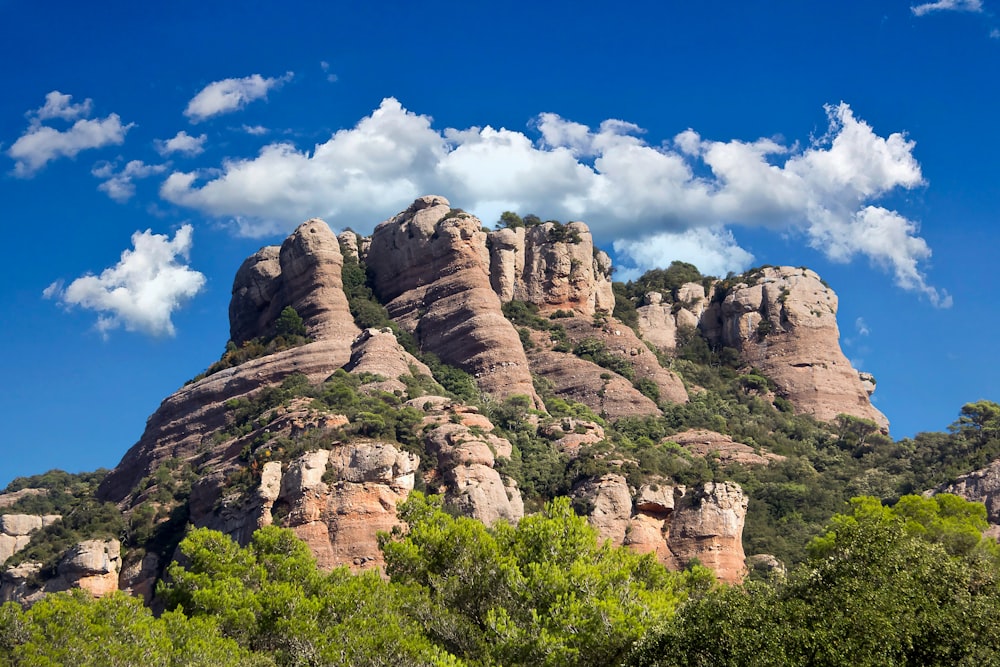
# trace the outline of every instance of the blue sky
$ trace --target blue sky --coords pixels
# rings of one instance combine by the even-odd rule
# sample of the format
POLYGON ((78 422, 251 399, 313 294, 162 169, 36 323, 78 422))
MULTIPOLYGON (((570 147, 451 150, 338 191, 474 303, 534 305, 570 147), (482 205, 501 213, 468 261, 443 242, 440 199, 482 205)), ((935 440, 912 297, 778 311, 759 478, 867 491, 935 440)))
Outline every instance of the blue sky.
POLYGON ((809 265, 839 293, 842 345, 850 360, 879 379, 875 403, 889 417, 895 438, 947 427, 965 401, 1000 398, 997 364, 1000 324, 994 293, 998 206, 1000 24, 991 1, 787 3, 603 3, 271 3, 44 3, 1 0, 0 217, 9 246, 3 263, 0 372, 5 379, 0 483, 55 467, 75 471, 114 466, 162 399, 219 357, 228 336, 227 308, 232 277, 243 258, 313 216, 366 233, 421 194, 440 194, 492 224, 503 209, 589 222, 599 245, 613 252, 622 278, 682 258, 715 275, 763 264, 809 265))

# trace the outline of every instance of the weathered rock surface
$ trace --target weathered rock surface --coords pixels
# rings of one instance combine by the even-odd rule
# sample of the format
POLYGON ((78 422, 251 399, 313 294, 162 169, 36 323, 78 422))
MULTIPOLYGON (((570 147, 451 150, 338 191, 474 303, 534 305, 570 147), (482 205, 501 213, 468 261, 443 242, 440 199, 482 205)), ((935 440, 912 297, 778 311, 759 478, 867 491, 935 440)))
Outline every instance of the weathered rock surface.
POLYGON ((250 396, 266 386, 279 384, 292 373, 303 373, 313 382, 323 381, 347 361, 341 341, 319 340, 313 343, 249 361, 237 367, 224 370, 183 387, 166 399, 148 420, 143 435, 101 483, 98 494, 101 499, 116 502, 124 501, 141 478, 152 473, 162 461, 174 457, 189 460, 197 458, 209 467, 234 463, 230 451, 213 449, 212 434, 225 428, 229 411, 226 401, 250 396))
POLYGON ((31 534, 44 527, 50 525, 61 518, 59 515, 47 515, 7 514, 0 516, 0 566, 13 555, 27 547, 31 539, 31 534))
POLYGON ((843 413, 875 421, 884 430, 888 430, 888 422, 884 415, 872 406, 868 394, 874 383, 862 380, 841 351, 836 316, 838 306, 837 295, 811 270, 791 267, 769 267, 760 270, 751 281, 738 284, 722 299, 715 298, 700 319, 701 330, 711 342, 739 349, 744 363, 758 368, 777 385, 779 394, 788 399, 799 410, 828 422, 843 413))
MULTIPOLYGON (((569 353, 552 349, 549 332, 531 331, 530 336, 533 344, 528 353, 529 364, 533 373, 550 381, 557 396, 585 404, 601 416, 613 420, 621 417, 661 414, 658 405, 636 388, 632 381, 602 366, 569 353)), ((564 330, 571 345, 577 345, 584 342, 595 344, 612 356, 622 360, 632 369, 636 380, 650 380, 655 384, 663 402, 687 402, 688 396, 682 382, 675 374, 661 367, 656 357, 632 331, 613 318, 603 316, 597 320, 578 317, 563 317, 556 320, 564 330)))
POLYGON ((274 334, 274 323, 283 309, 291 305, 302 318, 310 338, 338 341, 343 347, 338 357, 341 366, 349 359, 351 341, 360 333, 351 316, 342 283, 343 260, 338 239, 326 223, 313 218, 299 226, 278 248, 268 246, 246 260, 237 273, 233 287, 233 295, 230 306, 231 340, 238 344, 256 337, 274 334))
POLYGON ((987 514, 987 519, 991 526, 986 534, 1000 540, 1000 458, 986 467, 959 477, 953 482, 941 486, 928 493, 949 493, 957 495, 973 502, 981 502, 986 506, 987 514))
POLYGON ((655 346, 663 352, 670 353, 676 349, 676 337, 679 329, 697 327, 701 318, 709 303, 703 285, 696 283, 686 283, 677 290, 676 300, 672 303, 664 300, 663 293, 651 292, 645 295, 643 304, 637 307, 638 319, 637 325, 642 338, 655 346))
POLYGON ((698 489, 691 489, 675 501, 675 507, 670 526, 669 546, 674 558, 673 566, 680 569, 696 557, 703 565, 713 570, 721 581, 732 582, 741 580, 745 573, 745 556, 742 545, 742 533, 749 501, 739 485, 733 482, 714 483, 710 482, 698 489))
POLYGON ((432 373, 428 367, 403 349, 390 329, 367 329, 358 336, 352 345, 351 359, 345 367, 348 372, 359 375, 365 373, 380 376, 384 379, 373 384, 375 389, 392 393, 396 391, 404 392, 407 386, 398 378, 415 374, 432 377, 432 373))
POLYGON ((624 545, 640 553, 654 553, 659 561, 673 569, 684 568, 695 558, 714 571, 719 580, 731 583, 741 581, 745 573, 745 558, 741 542, 748 500, 736 483, 706 483, 703 487, 691 490, 666 483, 644 485, 633 495, 623 476, 613 473, 586 481, 574 488, 572 496, 589 508, 588 519, 603 539, 607 539, 616 545, 624 545))
POLYGON ((523 504, 518 489, 512 480, 505 480, 494 468, 497 456, 510 456, 511 446, 509 442, 479 427, 470 426, 465 423, 454 423, 450 421, 434 424, 425 431, 425 444, 427 451, 437 456, 446 503, 462 514, 479 520, 489 526, 500 518, 515 524, 523 517, 523 504))
POLYGON ((611 261, 605 252, 595 250, 591 233, 586 223, 572 222, 564 226, 546 223, 529 228, 503 229, 489 233, 491 268, 491 284, 503 302, 519 300, 537 304, 542 314, 558 310, 569 310, 590 317, 596 312, 610 313, 615 308, 611 282, 611 261))
POLYGON ((682 446, 693 454, 702 457, 715 456, 724 466, 736 463, 744 465, 768 465, 770 462, 784 460, 786 457, 769 452, 758 452, 752 447, 743 443, 735 442, 730 436, 704 429, 692 429, 670 436, 666 439, 682 446))
POLYGON ((48 493, 47 489, 35 488, 25 488, 13 492, 0 494, 0 508, 6 508, 11 506, 23 498, 38 495, 45 495, 48 493))
POLYGON ((499 298, 490 285, 489 254, 481 222, 473 216, 452 210, 448 201, 442 197, 428 196, 419 198, 405 211, 378 225, 373 234, 366 261, 375 278, 375 288, 392 318, 417 338, 422 349, 436 354, 443 360, 473 374, 480 389, 501 398, 519 394, 530 396, 537 406, 541 404, 534 391, 526 357, 515 329, 503 316, 499 298))
POLYGON ((41 571, 41 564, 28 562, 6 570, 0 577, 0 602, 17 601, 23 604, 32 604, 45 594, 79 588, 87 591, 97 598, 119 589, 119 574, 121 567, 121 544, 115 539, 82 541, 73 546, 64 553, 57 566, 57 576, 46 580, 40 588, 34 577, 41 571))

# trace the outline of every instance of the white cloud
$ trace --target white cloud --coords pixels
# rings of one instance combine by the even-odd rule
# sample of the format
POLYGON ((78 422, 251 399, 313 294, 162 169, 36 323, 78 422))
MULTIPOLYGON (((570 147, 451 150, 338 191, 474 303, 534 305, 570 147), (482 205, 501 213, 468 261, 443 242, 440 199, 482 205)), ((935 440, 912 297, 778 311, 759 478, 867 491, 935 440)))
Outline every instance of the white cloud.
POLYGON ((730 231, 722 229, 696 228, 678 232, 663 232, 638 240, 618 240, 614 242, 615 253, 630 259, 636 265, 620 267, 615 279, 625 281, 637 278, 649 267, 665 267, 675 260, 688 262, 698 267, 701 272, 707 275, 724 276, 731 272, 740 273, 750 268, 754 258, 752 254, 740 247, 730 231))
POLYGON ((862 336, 866 336, 870 335, 870 329, 865 321, 862 317, 857 317, 855 321, 855 328, 858 335, 862 336))
POLYGON ((936 11, 965 11, 978 13, 983 11, 982 0, 937 0, 936 2, 932 2, 911 6, 912 13, 917 16, 922 16, 928 13, 936 11))
POLYGON ((45 103, 41 108, 27 114, 35 125, 42 121, 52 119, 73 120, 90 115, 93 103, 89 98, 78 104, 71 104, 72 95, 62 93, 58 91, 52 91, 46 94, 45 103))
POLYGON ((915 143, 900 132, 881 137, 845 103, 827 106, 827 133, 805 146, 786 146, 773 139, 710 141, 690 129, 657 146, 646 142, 643 129, 622 120, 605 120, 596 130, 550 113, 540 114, 531 124, 541 135, 537 142, 523 132, 485 127, 434 129, 430 117, 409 112, 394 98, 386 98, 373 113, 306 152, 287 142, 267 144, 256 157, 228 159, 216 170, 171 173, 160 190, 166 200, 235 222, 241 234, 256 236, 287 231, 307 217, 322 216, 335 225, 361 229, 400 210, 421 194, 439 193, 491 224, 505 208, 563 219, 586 220, 598 237, 619 239, 616 248, 640 270, 686 258, 704 271, 722 274, 748 263, 751 257, 724 228, 732 226, 754 226, 797 235, 834 261, 849 261, 861 255, 891 272, 899 286, 926 294, 932 302, 947 307, 951 298, 928 285, 919 265, 930 257, 930 249, 919 235, 917 223, 876 203, 890 192, 924 186, 920 165, 913 155, 915 143))
POLYGON ((138 331, 155 336, 174 335, 175 331, 171 318, 173 312, 200 291, 206 281, 204 276, 178 260, 187 260, 192 246, 192 226, 184 225, 176 233, 173 240, 164 235, 152 234, 150 230, 133 233, 132 238, 133 249, 124 251, 118 264, 105 270, 98 276, 88 274, 73 281, 64 290, 61 281, 56 281, 43 291, 44 298, 56 299, 67 307, 78 306, 98 312, 96 327, 106 338, 110 330, 123 326, 129 331, 138 331))
POLYGON ((256 125, 252 126, 244 124, 241 129, 248 134, 255 136, 260 136, 268 133, 270 131, 265 127, 260 125, 256 125))
POLYGON ((1000 29, 996 28, 994 28, 990 31, 989 35, 991 39, 1000 39, 1000 29))
POLYGON ((15 160, 13 175, 24 178, 31 177, 49 162, 61 157, 75 157, 80 151, 112 145, 122 145, 126 134, 135 124, 123 125, 119 116, 113 113, 104 118, 94 119, 81 118, 91 112, 92 104, 90 99, 76 105, 70 104, 71 96, 53 90, 46 95, 46 102, 42 107, 27 114, 30 120, 29 128, 6 151, 7 155, 15 160), (76 121, 70 128, 62 131, 48 125, 43 125, 41 121, 54 119, 76 121))
POLYGON ((157 151, 162 157, 172 153, 180 153, 189 156, 195 156, 204 152, 204 145, 207 139, 207 134, 202 134, 198 136, 193 136, 182 130, 178 132, 175 136, 167 140, 155 140, 154 144, 157 151))
POLYGON ((135 188, 133 180, 144 178, 166 171, 168 165, 149 165, 139 160, 131 160, 121 170, 115 171, 115 164, 108 162, 99 163, 92 170, 92 175, 101 179, 106 179, 97 187, 100 191, 104 192, 112 199, 123 204, 135 194, 135 188))
POLYGON ((287 72, 283 77, 265 78, 258 74, 242 78, 230 78, 210 83, 190 100, 183 114, 195 123, 217 115, 228 113, 241 109, 250 102, 265 97, 270 90, 279 87, 292 78, 293 72, 287 72))

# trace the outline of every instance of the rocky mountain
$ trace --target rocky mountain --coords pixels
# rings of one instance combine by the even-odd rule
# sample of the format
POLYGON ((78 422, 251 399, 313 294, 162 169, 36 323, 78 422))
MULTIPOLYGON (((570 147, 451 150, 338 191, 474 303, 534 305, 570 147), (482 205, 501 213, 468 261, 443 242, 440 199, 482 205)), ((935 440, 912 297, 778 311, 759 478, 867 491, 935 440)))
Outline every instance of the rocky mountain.
MULTIPOLYGON (((307 543, 322 567, 374 568, 383 564, 376 536, 397 525, 396 503, 415 489, 443 494, 449 510, 486 522, 517 521, 553 493, 568 493, 605 539, 654 556, 674 569, 700 561, 725 581, 739 581, 746 572, 742 535, 751 498, 726 472, 726 466, 766 467, 785 458, 713 431, 688 429, 681 417, 689 402, 703 405, 704 388, 677 373, 672 363, 680 331, 695 331, 708 347, 736 349, 741 367, 770 379, 771 388, 746 395, 770 411, 780 397, 795 411, 828 421, 843 413, 889 426, 868 399, 875 383, 853 369, 838 346, 837 297, 811 270, 769 267, 736 280, 685 284, 675 293, 649 292, 638 306, 635 328, 617 319, 609 256, 596 248, 585 223, 534 222, 487 231, 478 218, 430 195, 377 226, 369 239, 347 231, 338 238, 323 220, 307 220, 279 246, 265 247, 244 261, 234 280, 230 310, 230 343, 224 361, 164 400, 137 442, 100 484, 96 498, 115 505, 124 517, 123 540, 81 541, 60 556, 46 581, 40 563, 20 562, 3 573, 2 599, 29 599, 43 592, 77 585, 98 594, 116 586, 149 596, 184 524, 213 527, 246 542, 255 529, 272 523, 291 528, 307 543), (652 430, 654 424, 677 423, 669 433, 652 430)), ((10 515, 0 516, 0 562, 15 554, 50 517, 10 515)))

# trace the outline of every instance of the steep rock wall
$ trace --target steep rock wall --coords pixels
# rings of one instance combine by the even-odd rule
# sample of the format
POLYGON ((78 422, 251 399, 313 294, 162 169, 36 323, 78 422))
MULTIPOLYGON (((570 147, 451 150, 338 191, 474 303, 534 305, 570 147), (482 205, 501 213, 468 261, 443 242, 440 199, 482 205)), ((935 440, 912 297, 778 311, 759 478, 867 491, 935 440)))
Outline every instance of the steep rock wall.
POLYGON ((870 392, 874 390, 874 384, 852 367, 840 348, 836 315, 838 306, 837 295, 812 270, 789 267, 767 267, 759 271, 751 281, 734 285, 722 299, 717 294, 700 318, 700 328, 710 342, 738 349, 744 362, 759 369, 777 385, 779 394, 790 400, 797 410, 811 414, 821 420, 828 421, 843 413, 871 420, 887 431, 889 420, 870 403, 870 392))
POLYGON ((423 350, 437 354, 443 361, 460 367, 473 375, 482 391, 502 398, 516 394, 527 395, 540 407, 531 380, 527 360, 515 329, 503 316, 499 297, 491 288, 486 235, 478 219, 463 212, 453 212, 448 201, 442 197, 428 196, 417 199, 407 210, 376 226, 365 261, 374 275, 375 291, 385 303, 390 316, 416 337, 423 350))

